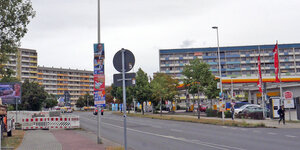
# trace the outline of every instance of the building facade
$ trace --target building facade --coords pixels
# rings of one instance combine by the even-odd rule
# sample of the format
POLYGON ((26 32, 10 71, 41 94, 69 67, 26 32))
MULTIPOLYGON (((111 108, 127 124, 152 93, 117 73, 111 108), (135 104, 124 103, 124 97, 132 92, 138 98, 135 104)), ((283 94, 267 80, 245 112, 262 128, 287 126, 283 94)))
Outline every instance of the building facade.
POLYGON ((6 64, 7 67, 15 71, 15 75, 14 76, 18 78, 21 81, 25 81, 23 80, 28 79, 31 81, 36 81, 37 79, 37 54, 36 50, 20 48, 15 54, 10 54, 9 57, 10 61, 6 64))
POLYGON ((10 61, 5 65, 9 68, 15 71, 15 76, 22 82, 27 79, 31 81, 35 81, 44 87, 46 92, 57 96, 57 98, 63 96, 65 91, 68 91, 70 95, 71 104, 75 104, 76 100, 81 96, 87 93, 93 96, 93 89, 94 85, 93 76, 93 71, 82 70, 74 69, 70 69, 58 68, 50 67, 38 66, 37 61, 37 54, 36 50, 20 48, 16 53, 9 55, 10 61))
POLYGON ((63 96, 65 91, 68 91, 70 95, 71 104, 75 104, 76 100, 81 96, 86 95, 84 94, 88 93, 93 96, 94 85, 93 76, 93 71, 80 70, 74 69, 65 69, 61 68, 45 67, 38 66, 38 74, 37 78, 40 85, 42 85, 49 94, 53 94, 59 97, 63 96))
MULTIPOLYGON (((258 74, 257 59, 260 54, 261 58, 261 65, 263 80, 263 82, 267 83, 266 89, 278 89, 278 84, 274 83, 275 79, 275 75, 273 51, 275 44, 271 45, 262 45, 238 46, 220 47, 221 70, 223 86, 224 90, 230 91, 232 88, 238 95, 245 96, 245 92, 253 96, 253 93, 257 94, 258 88, 257 89, 258 74)), ((175 78, 180 80, 184 78, 182 72, 185 65, 189 64, 189 61, 197 58, 204 62, 209 63, 211 72, 216 76, 219 76, 219 64, 217 47, 210 47, 208 48, 196 48, 174 49, 163 49, 159 50, 159 58, 160 72, 172 75, 175 78)), ((289 86, 292 84, 297 86, 300 81, 300 43, 293 44, 280 44, 278 45, 280 57, 280 65, 282 81, 282 86, 289 86)))

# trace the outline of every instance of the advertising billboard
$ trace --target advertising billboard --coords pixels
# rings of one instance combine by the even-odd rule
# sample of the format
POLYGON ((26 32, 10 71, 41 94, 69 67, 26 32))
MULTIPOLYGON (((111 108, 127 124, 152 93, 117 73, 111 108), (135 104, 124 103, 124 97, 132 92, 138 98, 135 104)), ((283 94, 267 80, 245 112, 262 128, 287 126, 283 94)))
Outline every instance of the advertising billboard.
POLYGON ((96 43, 98 44, 94 44, 94 101, 95 107, 99 107, 100 106, 105 107, 105 83, 104 64, 104 44, 102 43, 96 43))
POLYGON ((20 104, 21 102, 21 83, 16 82, 14 83, 0 83, 0 97, 2 100, 2 104, 16 104, 16 103, 20 104))

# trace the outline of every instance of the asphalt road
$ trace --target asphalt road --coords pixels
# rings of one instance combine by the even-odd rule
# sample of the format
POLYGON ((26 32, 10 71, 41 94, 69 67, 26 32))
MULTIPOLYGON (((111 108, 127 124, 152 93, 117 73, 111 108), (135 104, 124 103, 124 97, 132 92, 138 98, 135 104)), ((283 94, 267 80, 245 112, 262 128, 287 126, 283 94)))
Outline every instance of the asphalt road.
MULTIPOLYGON (((291 150, 300 150, 300 129, 288 129, 266 128, 246 128, 230 127, 210 125, 194 123, 151 119, 145 118, 127 117, 127 141, 129 149, 140 150, 216 150, 291 150)), ((124 140, 123 127, 123 117, 121 116, 113 115, 106 111, 101 120, 101 136, 118 143, 122 144, 124 140)), ((80 123, 82 128, 96 133, 97 118, 90 112, 76 112, 80 117, 80 123)))

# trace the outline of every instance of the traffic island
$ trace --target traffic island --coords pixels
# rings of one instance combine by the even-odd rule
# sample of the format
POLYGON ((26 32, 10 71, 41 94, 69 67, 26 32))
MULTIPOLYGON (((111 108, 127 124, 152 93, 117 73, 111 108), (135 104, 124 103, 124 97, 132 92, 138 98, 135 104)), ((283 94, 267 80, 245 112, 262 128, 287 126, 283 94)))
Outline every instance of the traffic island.
MULTIPOLYGON (((189 122, 207 124, 217 125, 226 126, 240 127, 253 128, 258 128, 265 127, 267 126, 263 123, 247 123, 246 121, 242 121, 224 120, 224 122, 220 119, 215 119, 211 118, 211 119, 202 118, 198 119, 193 117, 183 116, 179 116, 173 115, 171 116, 167 115, 163 115, 161 116, 157 114, 149 114, 141 115, 143 114, 138 114, 130 113, 132 114, 127 114, 127 116, 132 117, 139 117, 155 119, 166 120, 172 120, 176 121, 189 122)), ((113 112, 113 114, 119 115, 123 115, 123 113, 117 112, 113 112)))

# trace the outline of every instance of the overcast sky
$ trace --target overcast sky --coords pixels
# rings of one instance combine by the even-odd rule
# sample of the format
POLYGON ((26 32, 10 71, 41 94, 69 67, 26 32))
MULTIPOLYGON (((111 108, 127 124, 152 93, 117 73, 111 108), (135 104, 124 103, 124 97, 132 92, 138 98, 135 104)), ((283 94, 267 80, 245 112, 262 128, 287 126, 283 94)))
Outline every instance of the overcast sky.
MULTIPOLYGON (((210 27, 215 26, 219 26, 220 46, 237 46, 241 45, 274 44, 278 39, 279 43, 296 43, 300 42, 300 9, 300 0, 179 0, 101 0, 101 43, 105 43, 105 61, 106 85, 113 83, 112 74, 117 73, 112 64, 114 54, 122 48, 129 49, 134 53, 136 60, 134 71, 141 67, 147 74, 152 76, 154 72, 159 71, 159 49, 179 48, 216 47, 216 32, 210 27)), ((37 50, 38 54, 38 65, 77 69, 93 70, 93 43, 97 43, 97 0, 32 0, 33 7, 36 12, 36 16, 28 26, 29 30, 22 42, 22 47, 37 50)))

